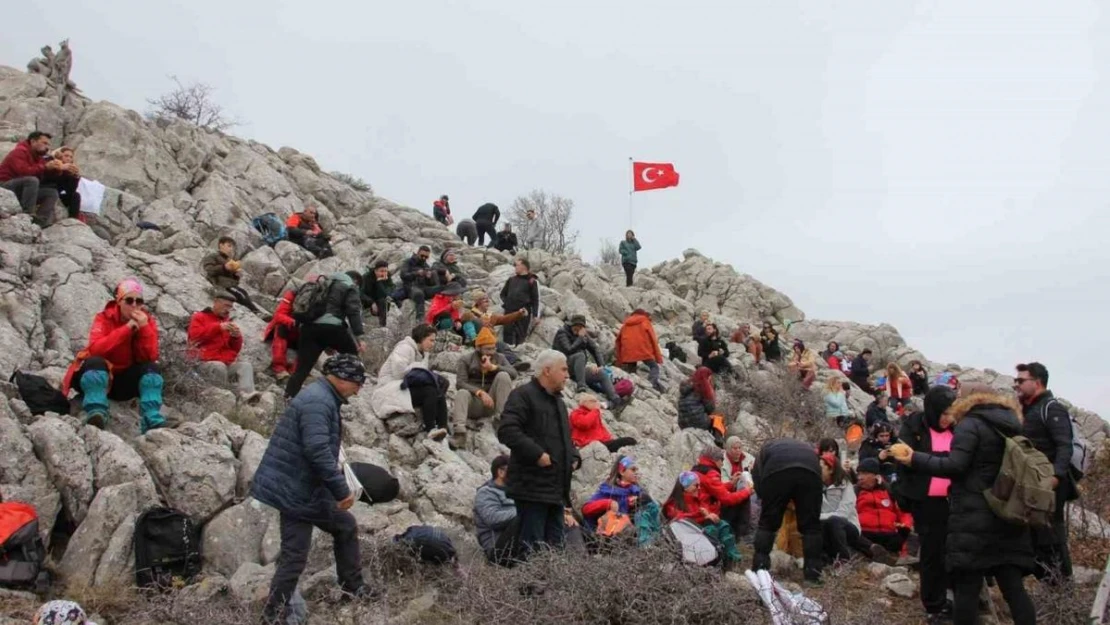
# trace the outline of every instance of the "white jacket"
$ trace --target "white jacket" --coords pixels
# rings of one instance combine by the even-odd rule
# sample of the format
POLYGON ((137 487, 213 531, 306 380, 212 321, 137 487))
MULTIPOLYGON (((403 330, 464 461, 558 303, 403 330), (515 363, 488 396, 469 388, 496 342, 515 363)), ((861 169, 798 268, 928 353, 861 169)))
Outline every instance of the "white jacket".
POLYGON ((429 356, 421 353, 417 344, 411 337, 404 337, 394 348, 379 372, 377 384, 372 392, 371 401, 373 411, 377 417, 384 418, 396 413, 411 413, 415 412, 409 391, 401 388, 406 373, 415 368, 429 369, 429 356))
POLYGON ((842 485, 825 486, 820 520, 825 520, 832 516, 840 517, 849 521, 857 530, 861 529, 856 506, 856 495, 853 485, 846 480, 842 485))

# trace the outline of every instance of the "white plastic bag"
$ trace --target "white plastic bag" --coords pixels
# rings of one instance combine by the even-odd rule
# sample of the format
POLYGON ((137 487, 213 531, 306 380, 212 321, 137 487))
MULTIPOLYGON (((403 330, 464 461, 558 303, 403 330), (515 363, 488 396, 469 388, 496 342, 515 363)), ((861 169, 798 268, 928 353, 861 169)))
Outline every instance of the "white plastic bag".
POLYGON ((344 448, 340 445, 339 456, 339 464, 343 472, 348 488, 353 495, 355 502, 362 498, 364 489, 350 465, 347 459, 344 448))
POLYGON ((769 608, 774 625, 826 625, 829 621, 828 615, 820 605, 815 601, 806 597, 801 593, 791 593, 772 579, 768 571, 764 570, 757 572, 749 570, 744 574, 757 592, 765 605, 769 608))
POLYGON ((101 211, 101 207, 107 187, 98 181, 81 178, 78 184, 77 190, 81 198, 80 211, 88 214, 100 215, 101 211))

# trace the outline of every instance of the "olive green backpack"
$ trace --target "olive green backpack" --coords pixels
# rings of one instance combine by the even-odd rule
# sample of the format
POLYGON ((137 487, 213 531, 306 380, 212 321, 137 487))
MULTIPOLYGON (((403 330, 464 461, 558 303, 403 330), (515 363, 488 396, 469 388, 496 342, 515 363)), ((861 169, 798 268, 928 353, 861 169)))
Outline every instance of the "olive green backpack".
POLYGON ((1049 527, 1056 505, 1056 500, 1053 488, 1054 467, 1044 454, 1036 450, 1030 439, 1020 435, 1010 437, 995 429, 1004 440, 1004 451, 999 473, 992 486, 983 492, 990 508, 994 514, 1009 523, 1037 528, 1049 527))

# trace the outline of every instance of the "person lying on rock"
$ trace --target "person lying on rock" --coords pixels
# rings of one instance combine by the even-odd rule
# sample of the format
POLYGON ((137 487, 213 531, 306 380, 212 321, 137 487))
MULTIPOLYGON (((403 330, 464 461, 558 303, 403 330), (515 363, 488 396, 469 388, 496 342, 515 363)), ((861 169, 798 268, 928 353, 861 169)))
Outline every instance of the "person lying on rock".
POLYGON ((235 301, 261 316, 266 322, 272 318, 259 308, 252 300, 247 292, 239 285, 241 277, 241 264, 237 259, 237 243, 232 237, 223 236, 218 239, 218 249, 205 257, 201 262, 202 268, 208 280, 212 285, 229 293, 235 297, 235 301))
POLYGON ((520 532, 520 525, 516 504, 505 492, 510 460, 509 455, 499 455, 492 460, 490 469, 492 478, 477 488, 473 512, 475 529, 480 546, 490 563, 508 567, 515 560, 516 548, 520 532))
POLYGON ((739 562, 742 558, 730 526, 715 513, 708 509, 702 501, 700 480, 698 474, 691 471, 684 471, 678 477, 670 495, 663 507, 663 516, 670 521, 689 521, 699 526, 702 530, 719 548, 726 561, 726 566, 730 567, 739 562))
POLYGON ((590 336, 587 329, 585 315, 573 315, 567 324, 558 330, 554 338, 552 347, 566 356, 570 370, 578 392, 588 392, 591 386, 597 386, 602 389, 611 407, 619 407, 624 400, 616 393, 611 380, 602 368, 604 363, 596 343, 590 336), (592 357, 596 364, 590 364, 587 357, 592 357))
POLYGON ((378 318, 379 326, 383 328, 387 326, 388 314, 392 294, 396 287, 390 275, 389 264, 384 260, 379 260, 363 274, 361 294, 361 300, 364 309, 369 311, 378 318))
POLYGON ((250 361, 246 359, 237 360, 243 345, 242 331, 230 318, 236 299, 231 293, 220 291, 215 296, 211 306, 192 315, 188 329, 188 356, 199 362, 198 371, 202 378, 221 388, 227 388, 230 377, 235 376, 241 398, 250 400, 255 395, 254 372, 250 361))
POLYGON ((576 447, 582 448, 594 442, 600 442, 611 452, 615 452, 624 446, 633 446, 637 444, 636 438, 628 437, 614 438, 603 422, 601 411, 601 403, 595 394, 587 392, 578 394, 576 398, 578 405, 569 415, 572 440, 576 447))
POLYGON ((707 323, 704 328, 705 336, 699 343, 698 355, 702 360, 702 366, 707 367, 716 374, 732 372, 731 364, 728 359, 729 352, 727 344, 722 338, 716 325, 712 323, 707 323))
POLYGON ((291 214, 286 223, 288 239, 310 252, 320 260, 334 255, 330 242, 330 236, 324 231, 318 219, 318 209, 314 204, 308 204, 303 212, 291 214))
POLYGON ((650 381, 654 389, 661 394, 667 391, 660 381, 660 366, 663 362, 663 354, 649 313, 642 309, 637 309, 627 317, 618 333, 615 345, 615 357, 617 364, 631 372, 642 362, 648 367, 650 381))
POLYGON ((156 319, 145 307, 144 286, 137 278, 126 278, 115 287, 115 297, 93 320, 86 346, 67 370, 62 386, 62 393, 68 397, 71 389, 76 391, 81 400, 85 423, 103 429, 109 421, 108 400, 125 401, 138 397, 141 433, 166 425, 161 413, 163 381, 158 364, 159 354, 159 340, 156 319))
POLYGON ((367 586, 362 575, 357 522, 349 510, 355 504, 355 493, 351 492, 338 459, 341 440, 341 406, 361 389, 367 377, 361 359, 351 354, 339 354, 328 359, 323 366, 324 377, 311 385, 291 401, 278 421, 252 482, 251 496, 280 512, 281 546, 263 614, 263 624, 282 623, 298 581, 306 566, 311 546, 314 527, 331 535, 334 545, 337 579, 344 596, 359 599, 376 597, 380 592, 367 586))
POLYGON ((279 382, 288 378, 290 369, 295 369, 295 364, 288 361, 288 348, 297 348, 299 337, 299 330, 295 321, 292 316, 293 303, 296 292, 292 289, 288 289, 282 296, 271 320, 264 331, 262 338, 264 342, 271 342, 271 369, 279 382))
POLYGON ((326 302, 324 314, 300 326, 297 367, 287 382, 285 392, 287 398, 295 397, 319 358, 327 350, 333 350, 346 354, 359 354, 365 350, 365 344, 361 338, 364 333, 360 292, 361 288, 362 274, 354 270, 346 272, 337 272, 326 277, 326 302))
POLYGON ((518 374, 516 370, 503 355, 497 353, 497 340, 492 331, 483 327, 475 341, 475 349, 458 360, 456 371, 456 382, 457 390, 454 399, 453 425, 455 446, 464 448, 468 428, 483 419, 491 419, 496 423, 500 417, 518 374))

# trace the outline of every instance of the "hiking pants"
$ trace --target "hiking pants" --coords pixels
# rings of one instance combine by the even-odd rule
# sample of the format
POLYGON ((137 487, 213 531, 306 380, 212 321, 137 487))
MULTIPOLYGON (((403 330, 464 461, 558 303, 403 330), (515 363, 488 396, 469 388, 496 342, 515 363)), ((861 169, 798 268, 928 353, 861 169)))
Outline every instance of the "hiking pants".
POLYGON ((520 539, 522 552, 521 556, 525 558, 538 548, 547 547, 559 549, 563 548, 565 531, 564 524, 564 506, 557 504, 531 502, 516 500, 517 516, 520 520, 520 539))
POLYGON ((494 377, 487 392, 493 400, 494 406, 488 408, 476 395, 465 389, 457 390, 454 398, 453 411, 453 428, 455 436, 463 436, 470 420, 477 420, 499 417, 513 387, 512 381, 508 373, 500 370, 494 377))
POLYGON ((611 453, 615 452, 621 448, 627 446, 635 446, 637 443, 636 439, 629 437, 621 437, 612 439, 609 441, 602 443, 607 449, 611 453))
POLYGON ((979 622, 978 615, 979 598, 985 575, 993 576, 1009 607, 1014 625, 1036 625, 1035 607, 1023 584, 1021 571, 1017 566, 1005 565, 986 570, 956 570, 951 572, 951 576, 955 598, 953 616, 954 625, 974 625, 979 622))
POLYGON ((333 349, 341 353, 350 354, 358 354, 358 348, 357 343, 346 325, 313 324, 302 326, 299 339, 297 366, 287 383, 285 393, 286 397, 292 398, 296 396, 322 353, 327 349, 333 349))
POLYGON ((949 576, 945 566, 946 545, 949 510, 948 499, 944 497, 928 497, 924 500, 914 503, 912 512, 914 520, 914 527, 920 538, 920 594, 923 605, 927 613, 940 613, 947 604, 947 590, 950 586, 949 576))
POLYGON ((198 373, 209 382, 221 388, 228 387, 231 376, 236 379, 238 391, 242 394, 253 394, 255 390, 253 366, 248 360, 235 361, 229 365, 219 361, 201 362, 198 367, 198 373))
POLYGON ((620 404, 621 398, 617 394, 611 380, 600 367, 590 374, 587 369, 588 359, 586 352, 578 352, 567 357, 568 367, 575 382, 580 386, 585 386, 601 392, 612 405, 620 404))
POLYGON ((291 346, 296 348, 298 344, 299 333, 295 325, 276 324, 271 340, 271 368, 274 373, 280 373, 292 368, 287 359, 287 354, 288 350, 291 346))
POLYGON ((838 559, 846 562, 852 558, 854 548, 869 555, 870 542, 861 536, 860 531, 848 520, 839 516, 831 516, 821 522, 823 543, 823 551, 828 561, 832 562, 838 559))
POLYGON ((413 407, 421 410, 425 433, 434 429, 441 428, 445 429, 449 428, 446 400, 443 392, 437 384, 423 384, 414 386, 410 385, 409 390, 413 407))
POLYGON ((523 342, 527 338, 532 316, 530 315, 516 320, 503 326, 503 341, 509 345, 516 346, 523 342))
POLYGON ((902 531, 891 533, 868 532, 864 531, 861 536, 873 543, 878 544, 896 557, 900 555, 907 539, 908 535, 908 531, 902 532, 902 531))
POLYGON ((250 310, 255 313, 263 312, 252 300, 247 292, 242 287, 236 286, 226 288, 231 295, 235 297, 237 303, 248 308, 250 310))
POLYGON ((492 246, 496 235, 496 230, 494 222, 484 221, 476 221, 477 235, 478 237, 477 242, 480 247, 486 245, 485 240, 487 233, 489 237, 489 246, 492 246))
POLYGON ((729 524, 736 538, 742 538, 751 534, 751 501, 750 498, 737 505, 731 506, 722 506, 720 514, 720 517, 729 524))
POLYGON ((358 528, 355 518, 349 512, 336 509, 332 513, 330 519, 303 519, 283 512, 280 516, 280 550, 267 601, 264 610, 264 618, 273 621, 281 617, 295 590, 299 579, 306 566, 314 527, 331 535, 339 585, 342 590, 352 593, 364 585, 360 562, 360 549, 358 539, 358 528))
POLYGON ((1062 482, 1056 490, 1056 508, 1053 514, 1050 527, 1031 529, 1032 545, 1034 550, 1035 564, 1034 574, 1038 580, 1043 580, 1049 583, 1056 583, 1072 578, 1072 566, 1068 544, 1067 525, 1065 519, 1067 497, 1070 485, 1062 482))
POLYGON ((394 294, 394 299, 399 305, 405 299, 411 299, 415 308, 415 316, 418 323, 423 323, 425 315, 425 304, 428 293, 426 293, 425 288, 413 285, 405 285, 399 291, 394 294))
POLYGON ((633 286, 633 277, 636 270, 637 265, 632 263, 624 262, 622 266, 624 270, 626 279, 626 286, 629 287, 633 286))
POLYGON ((823 496, 823 487, 820 476, 816 473, 802 468, 790 468, 762 478, 758 491, 762 507, 754 544, 753 570, 770 569, 770 554, 788 504, 793 501, 799 531, 803 538, 804 574, 806 579, 818 579, 823 565, 823 550, 820 514, 823 496))
POLYGON ((80 203, 81 199, 77 189, 80 178, 68 175, 62 176, 51 176, 40 183, 40 190, 52 188, 58 192, 61 201, 67 210, 67 214, 69 218, 77 218, 80 213, 80 203))
POLYGON ((0 184, 0 186, 13 192, 19 199, 24 212, 34 213, 36 222, 41 226, 50 225, 54 220, 54 209, 60 195, 56 189, 42 186, 38 177, 31 176, 16 178, 0 184))
POLYGON ((376 310, 376 315, 378 319, 380 327, 386 327, 387 323, 389 307, 389 303, 388 299, 383 298, 373 300, 373 305, 376 310))

